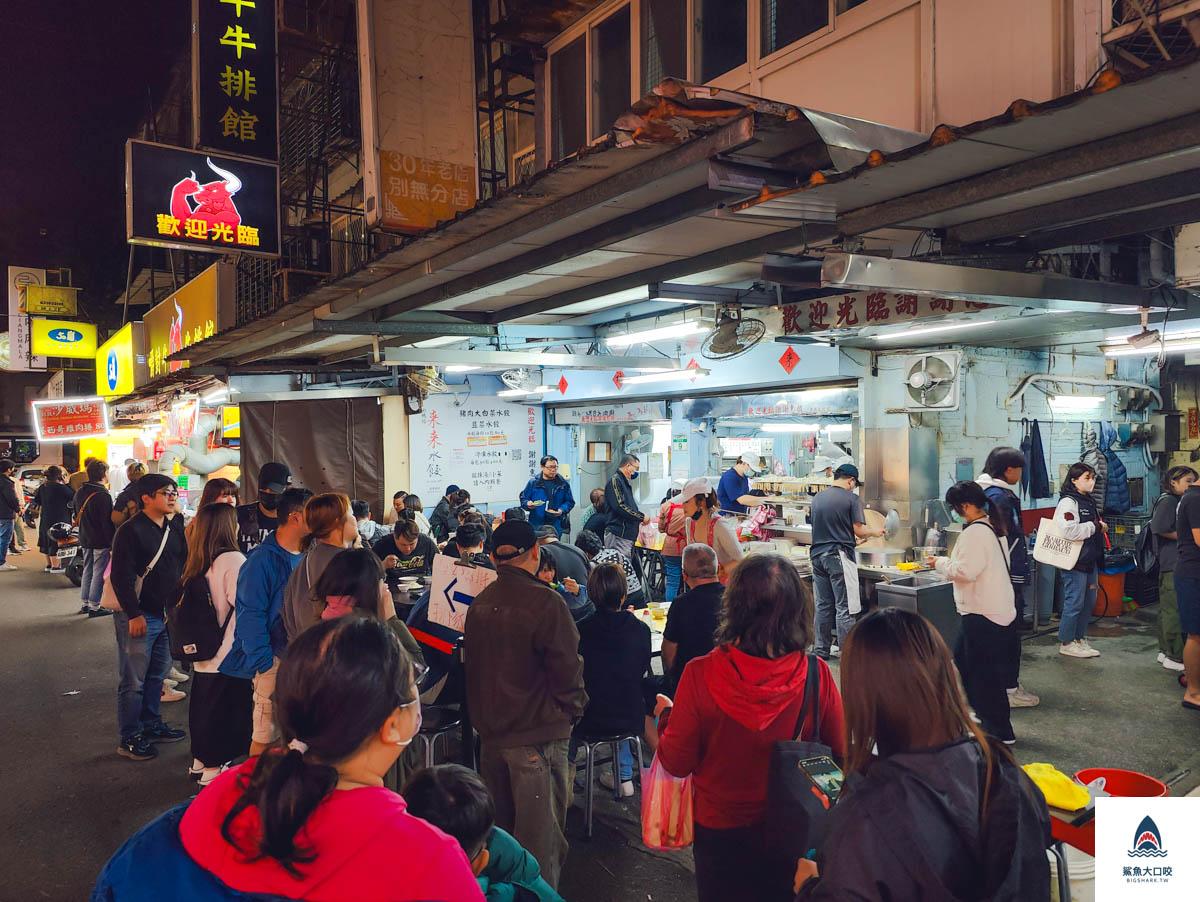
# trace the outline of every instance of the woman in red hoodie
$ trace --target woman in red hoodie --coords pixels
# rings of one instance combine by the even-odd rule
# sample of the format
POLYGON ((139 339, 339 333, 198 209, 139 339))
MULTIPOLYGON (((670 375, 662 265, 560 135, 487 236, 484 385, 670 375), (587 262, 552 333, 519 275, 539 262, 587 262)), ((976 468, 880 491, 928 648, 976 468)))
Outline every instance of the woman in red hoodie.
MULTIPOLYGON (((778 554, 748 556, 734 570, 724 595, 714 651, 686 664, 657 753, 665 770, 678 777, 694 774, 695 865, 699 902, 728 902, 735 899, 790 900, 796 863, 773 856, 767 849, 764 828, 769 759, 774 742, 792 739, 803 701, 808 665, 806 649, 812 641, 813 603, 810 589, 799 579, 794 564, 778 554)), ((845 737, 841 699, 827 664, 818 660, 820 735, 838 757, 844 753, 845 737)))
POLYGON ((180 822, 179 836, 190 859, 234 891, 322 902, 407 902, 436 899, 440 902, 484 902, 466 856, 457 841, 407 812, 404 798, 384 787, 382 779, 420 728, 420 709, 414 667, 392 630, 376 619, 351 615, 321 622, 296 636, 280 666, 275 691, 275 710, 287 747, 274 749, 217 778, 193 801, 180 822))

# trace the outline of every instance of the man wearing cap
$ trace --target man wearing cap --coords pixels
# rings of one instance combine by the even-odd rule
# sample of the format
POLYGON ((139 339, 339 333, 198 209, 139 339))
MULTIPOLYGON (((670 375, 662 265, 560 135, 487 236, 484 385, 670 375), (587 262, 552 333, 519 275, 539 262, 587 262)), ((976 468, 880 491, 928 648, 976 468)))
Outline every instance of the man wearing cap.
POLYGON ((469 607, 464 627, 465 678, 470 717, 481 738, 480 772, 496 804, 496 824, 511 833, 539 862, 544 879, 556 887, 567 852, 565 832, 566 815, 571 799, 568 744, 573 726, 580 720, 587 703, 577 629, 559 593, 537 579, 540 553, 534 528, 527 521, 507 520, 494 531, 492 556, 497 566, 497 578, 479 593, 469 607))
POLYGON ((292 475, 290 470, 285 464, 278 462, 266 462, 260 469, 258 479, 258 501, 238 506, 237 510, 239 547, 244 554, 260 544, 276 529, 279 495, 291 485, 292 475))
POLYGON ((826 661, 831 652, 833 626, 836 618, 837 645, 844 648, 846 636, 854 624, 854 615, 861 610, 855 547, 860 541, 884 535, 886 530, 867 528, 861 500, 852 490, 860 484, 858 469, 852 464, 842 464, 833 473, 833 485, 819 492, 811 503, 812 544, 810 550, 815 602, 815 652, 826 661))
POLYGON ((437 504, 429 520, 432 537, 439 543, 446 541, 451 534, 457 529, 458 524, 451 509, 451 496, 457 494, 460 489, 456 484, 451 484, 446 487, 444 495, 437 504))
POLYGON ((751 489, 748 475, 757 472, 748 455, 742 455, 722 476, 718 485, 717 492, 720 510, 726 513, 744 514, 750 501, 743 500, 749 498, 751 489))

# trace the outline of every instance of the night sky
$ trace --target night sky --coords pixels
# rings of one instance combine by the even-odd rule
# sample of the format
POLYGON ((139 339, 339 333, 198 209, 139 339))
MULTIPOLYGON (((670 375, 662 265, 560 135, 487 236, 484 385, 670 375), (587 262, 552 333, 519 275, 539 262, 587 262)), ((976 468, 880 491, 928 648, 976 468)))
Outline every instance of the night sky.
MULTIPOLYGON (((128 258, 124 219, 124 143, 151 108, 162 100, 173 62, 185 51, 190 21, 190 0, 0 0, 0 32, 4 39, 0 70, 0 266, 71 267, 74 285, 82 287, 83 317, 118 323, 121 311, 110 303, 123 289, 128 258)), ((0 306, 7 313, 7 299, 0 306)))

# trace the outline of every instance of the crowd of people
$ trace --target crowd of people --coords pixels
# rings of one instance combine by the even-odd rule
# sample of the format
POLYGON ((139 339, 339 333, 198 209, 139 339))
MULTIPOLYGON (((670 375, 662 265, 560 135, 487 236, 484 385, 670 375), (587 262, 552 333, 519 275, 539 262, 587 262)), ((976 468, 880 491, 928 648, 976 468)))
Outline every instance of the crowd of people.
MULTIPOLYGON (((127 486, 113 499, 103 462, 91 461, 73 497, 52 488, 42 500, 76 511, 85 556, 84 611, 113 613, 118 655, 118 754, 137 762, 155 758, 157 744, 190 739, 196 799, 162 815, 123 845, 98 878, 97 898, 122 900, 154 887, 199 900, 232 898, 232 893, 315 900, 556 900, 567 852, 566 813, 581 787, 575 761, 581 745, 604 737, 637 736, 668 774, 693 780, 695 886, 699 899, 976 898, 1034 900, 1049 897, 1049 822, 1044 798, 1011 758, 1011 709, 1038 703, 1019 683, 1021 592, 1029 577, 1016 485, 1025 461, 1014 448, 993 451, 979 480, 953 485, 945 500, 965 524, 951 555, 928 561, 953 584, 962 629, 953 651, 925 619, 894 607, 854 616, 841 559, 867 536, 853 465, 838 467, 818 548, 814 529, 814 592, 785 556, 743 553, 717 493, 703 477, 672 488, 654 515, 641 512, 632 489, 641 461, 627 454, 578 520, 585 528, 569 540, 570 487, 548 455, 515 506, 493 521, 471 503, 469 490, 449 484, 427 518, 421 498, 398 491, 381 525, 362 501, 294 486, 287 466, 270 461, 258 472, 257 497, 240 505, 235 483, 211 479, 186 528, 172 478, 131 469, 127 486), (770 763, 779 743, 819 740, 845 772, 845 789, 809 854, 784 853, 769 831, 770 763), (429 621, 428 591, 401 620, 389 582, 430 574, 439 553, 497 574, 469 606, 461 635, 429 621), (479 740, 478 772, 450 763, 427 768, 406 752, 422 728, 422 702, 463 704, 479 740), (664 536, 668 613, 656 675, 649 627, 636 614, 655 591, 632 546, 654 517, 664 536), (187 730, 164 721, 160 706, 175 660, 192 674, 187 730), (840 687, 826 661, 840 653, 840 687), (461 645, 461 673, 446 649, 461 645)), ((1082 658, 1103 522, 1089 497, 1095 472, 1081 463, 1071 468, 1055 517, 1086 549, 1067 579, 1059 636, 1061 654, 1082 658)), ((1184 643, 1164 629, 1164 652, 1192 662, 1200 636, 1190 599, 1200 585, 1200 493, 1191 472, 1172 471, 1171 496, 1183 498, 1171 523, 1156 506, 1155 533, 1178 547, 1172 566, 1184 643)), ((630 743, 622 742, 606 787, 628 798, 642 779, 630 743)), ((4 542, 4 481, 0 479, 0 542, 4 542)))

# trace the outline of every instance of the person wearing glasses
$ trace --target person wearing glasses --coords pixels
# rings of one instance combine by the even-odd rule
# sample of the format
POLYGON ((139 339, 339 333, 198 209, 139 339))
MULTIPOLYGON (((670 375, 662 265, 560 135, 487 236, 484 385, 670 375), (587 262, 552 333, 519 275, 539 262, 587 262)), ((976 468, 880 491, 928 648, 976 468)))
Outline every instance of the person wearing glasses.
POLYGON ((536 531, 545 525, 553 526, 557 534, 561 536, 564 524, 575 503, 569 483, 558 472, 558 460, 550 454, 540 460, 541 474, 529 480, 520 496, 521 506, 526 510, 529 522, 536 531))
POLYGON ((117 753, 136 762, 156 757, 155 742, 176 742, 185 738, 185 731, 168 726, 162 719, 159 712, 163 681, 172 665, 164 614, 165 601, 180 581, 188 553, 181 517, 174 516, 179 493, 175 482, 163 474, 149 474, 138 480, 137 489, 141 510, 119 526, 112 541, 110 584, 121 608, 114 616, 119 665, 118 722, 121 737, 117 753))

